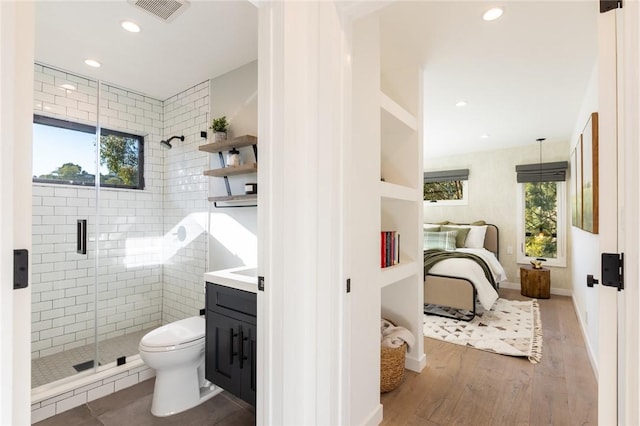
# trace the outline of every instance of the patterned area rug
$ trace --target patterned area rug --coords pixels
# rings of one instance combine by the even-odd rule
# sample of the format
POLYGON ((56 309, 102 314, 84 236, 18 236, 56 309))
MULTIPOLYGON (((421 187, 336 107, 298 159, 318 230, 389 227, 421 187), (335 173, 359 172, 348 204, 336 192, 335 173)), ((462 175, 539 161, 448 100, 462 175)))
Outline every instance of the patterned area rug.
POLYGON ((498 299, 490 311, 485 311, 480 305, 477 309, 476 317, 470 321, 464 321, 432 315, 424 315, 424 335, 427 337, 504 355, 526 357, 534 364, 540 362, 542 357, 542 332, 539 309, 537 300, 523 301, 515 301, 503 299, 498 299))

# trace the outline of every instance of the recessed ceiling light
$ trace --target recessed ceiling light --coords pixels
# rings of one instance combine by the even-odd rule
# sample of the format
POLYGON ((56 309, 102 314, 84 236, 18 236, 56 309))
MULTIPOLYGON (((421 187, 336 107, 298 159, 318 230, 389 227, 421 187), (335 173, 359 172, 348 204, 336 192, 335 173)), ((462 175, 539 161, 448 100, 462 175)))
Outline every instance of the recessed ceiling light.
POLYGON ((497 19, 502 16, 503 12, 502 8, 497 7, 487 10, 483 15, 483 19, 486 21, 492 21, 497 19))
POLYGON ((481 140, 482 139, 486 139, 489 138, 489 135, 487 134, 484 134, 480 135, 481 140))
POLYGON ((74 85, 67 83, 60 85, 61 88, 68 90, 76 90, 76 87, 74 85))
POLYGON ((99 68, 101 65, 101 63, 96 60, 92 59, 87 59, 83 62, 87 65, 95 68, 99 68))
POLYGON ((131 21, 123 21, 122 20, 121 25, 125 30, 133 33, 137 33, 141 30, 139 26, 135 23, 131 21))
POLYGON ((459 101, 455 104, 457 107, 463 107, 467 105, 467 102, 463 100, 461 100, 459 101))

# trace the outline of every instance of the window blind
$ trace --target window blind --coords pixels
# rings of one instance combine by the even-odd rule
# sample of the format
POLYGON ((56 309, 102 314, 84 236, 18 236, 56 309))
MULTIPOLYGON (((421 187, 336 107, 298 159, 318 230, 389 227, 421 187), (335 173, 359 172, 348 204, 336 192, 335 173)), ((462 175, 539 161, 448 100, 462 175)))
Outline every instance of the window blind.
POLYGON ((460 169, 456 170, 439 171, 431 172, 424 172, 424 183, 442 182, 447 181, 468 180, 469 173, 469 169, 460 169))
POLYGON ((566 181, 566 171, 568 168, 568 161, 563 161, 561 162, 541 163, 521 165, 516 165, 517 181, 519 183, 542 182, 551 182, 566 181))

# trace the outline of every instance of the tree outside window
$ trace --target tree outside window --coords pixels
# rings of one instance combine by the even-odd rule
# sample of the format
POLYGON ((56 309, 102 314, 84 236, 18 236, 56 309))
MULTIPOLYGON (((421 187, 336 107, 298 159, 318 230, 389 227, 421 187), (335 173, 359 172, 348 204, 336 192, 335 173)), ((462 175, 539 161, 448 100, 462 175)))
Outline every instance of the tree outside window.
POLYGON ((525 219, 525 256, 529 257, 550 258, 557 258, 558 252, 557 230, 558 218, 558 191, 556 182, 544 182, 540 183, 524 183, 525 207, 524 211, 525 219))
POLYGON ((463 181, 459 180, 452 180, 454 181, 430 182, 424 183, 423 196, 425 201, 452 200, 463 200, 463 181))
POLYGON ((105 187, 144 189, 143 177, 144 139, 140 136, 102 128, 100 138, 100 164, 96 167, 96 127, 49 117, 34 115, 33 147, 35 153, 33 165, 33 181, 41 183, 94 186, 96 174, 100 176, 100 185, 105 187))
POLYGON ((118 186, 138 187, 139 169, 138 171, 139 159, 139 139, 113 134, 101 135, 101 152, 100 161, 101 165, 107 167, 109 174, 105 175, 101 174, 101 184, 106 184, 118 186))

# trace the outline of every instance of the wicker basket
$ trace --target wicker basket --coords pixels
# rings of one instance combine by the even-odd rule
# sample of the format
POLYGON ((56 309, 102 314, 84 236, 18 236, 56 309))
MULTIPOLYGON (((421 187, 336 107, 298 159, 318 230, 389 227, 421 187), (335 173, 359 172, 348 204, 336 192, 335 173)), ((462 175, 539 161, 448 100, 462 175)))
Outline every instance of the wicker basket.
POLYGON ((395 348, 381 347, 381 359, 380 382, 380 392, 382 393, 389 392, 397 388, 404 379, 405 373, 405 356, 407 347, 406 342, 399 347, 395 348))

